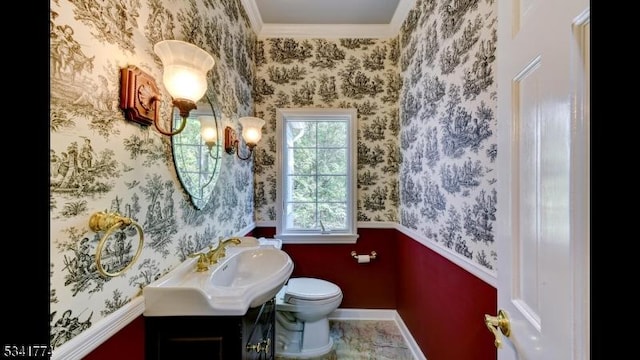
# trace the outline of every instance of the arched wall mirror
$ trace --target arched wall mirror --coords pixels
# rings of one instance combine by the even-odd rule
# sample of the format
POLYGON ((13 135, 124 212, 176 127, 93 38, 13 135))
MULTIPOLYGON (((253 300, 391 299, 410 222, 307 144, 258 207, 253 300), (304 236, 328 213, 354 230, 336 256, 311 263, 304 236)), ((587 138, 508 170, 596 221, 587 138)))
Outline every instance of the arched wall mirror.
MULTIPOLYGON (((214 94, 210 90, 197 104, 197 109, 190 111, 184 130, 178 134, 171 137, 173 158, 178 177, 184 189, 189 195, 194 206, 201 211, 206 205, 210 198, 220 173, 221 156, 223 151, 221 141, 222 137, 221 114, 220 107, 214 94)), ((182 119, 177 108, 173 108, 172 125, 173 131, 180 126, 182 119)))

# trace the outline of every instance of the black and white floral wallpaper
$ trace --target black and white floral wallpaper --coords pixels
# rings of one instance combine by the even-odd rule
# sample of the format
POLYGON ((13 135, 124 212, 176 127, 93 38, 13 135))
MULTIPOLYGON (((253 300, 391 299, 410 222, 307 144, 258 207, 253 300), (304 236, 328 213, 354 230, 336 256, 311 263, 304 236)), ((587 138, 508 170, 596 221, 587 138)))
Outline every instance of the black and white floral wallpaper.
POLYGON ((256 109, 266 122, 263 131, 263 137, 255 152, 255 199, 256 217, 258 221, 275 221, 277 163, 276 165, 276 109, 309 107, 328 108, 356 108, 358 112, 358 142, 357 147, 358 221, 398 221, 397 209, 399 204, 398 173, 400 164, 398 100, 402 86, 399 69, 399 39, 308 39, 270 38, 258 40, 256 59, 257 73, 255 92, 256 109))
MULTIPOLYGON (((497 12, 494 0, 417 0, 397 36, 386 39, 322 39, 256 38, 239 0, 103 0, 51 0, 50 111, 51 346, 58 347, 140 295, 143 287, 184 261, 189 253, 245 228, 253 221, 275 221, 276 177, 275 108, 298 107, 354 107, 358 109, 358 222, 396 222, 492 273, 497 269, 494 230, 497 197, 495 166, 497 136, 495 62, 497 12), (125 120, 119 105, 119 68, 134 64, 155 77, 161 87, 161 64, 153 52, 153 44, 163 39, 180 39, 196 44, 210 53, 217 63, 209 74, 209 96, 216 98, 223 114, 223 124, 239 128, 237 117, 256 114, 266 121, 253 165, 224 153, 221 173, 212 198, 202 211, 195 209, 181 187, 172 164, 170 140, 154 130, 125 120), (94 253, 101 236, 88 229, 88 218, 96 211, 116 211, 137 221, 145 231, 144 251, 133 267, 121 276, 106 279, 97 272, 94 253)), ((133 228, 113 234, 114 242, 105 249, 114 266, 130 261, 137 249, 138 238, 133 228)), ((163 103, 162 117, 169 120, 171 108, 163 103)))
POLYGON ((494 169, 496 153, 496 86, 494 77, 496 34, 495 0, 418 0, 405 21, 398 37, 387 39, 303 39, 277 38, 259 39, 256 52, 257 76, 254 97, 258 114, 266 120, 263 139, 256 149, 255 182, 255 209, 257 221, 275 221, 277 164, 276 155, 275 113, 277 108, 298 107, 354 107, 358 109, 358 221, 395 221, 493 272, 496 259, 493 234, 496 206, 495 174, 494 169))
POLYGON ((400 169, 400 223, 491 272, 495 272, 497 257, 494 241, 494 228, 497 199, 495 161, 497 154, 497 91, 495 75, 496 33, 497 10, 494 0, 418 0, 402 27, 400 37, 401 58, 400 63, 403 84, 400 99, 400 129, 399 143, 403 159, 400 169))
MULTIPOLYGON (((56 348, 79 334, 141 294, 142 288, 184 261, 187 255, 217 241, 221 237, 237 233, 253 222, 253 181, 251 164, 224 153, 221 174, 211 199, 202 211, 197 210, 183 191, 173 167, 170 138, 161 135, 152 127, 146 128, 126 120, 119 108, 120 68, 134 64, 153 76, 162 89, 162 68, 152 46, 162 39, 180 39, 197 45, 210 53, 215 59, 215 66, 209 73, 209 96, 216 98, 221 108, 224 124, 239 128, 236 118, 252 113, 253 101, 254 58, 256 39, 239 0, 199 0, 177 1, 155 0, 52 0, 50 4, 50 225, 50 258, 51 276, 50 305, 51 346, 56 348), (97 211, 119 212, 140 224, 144 230, 144 246, 140 257, 133 267, 121 276, 106 278, 99 274, 95 263, 96 247, 102 234, 91 231, 88 226, 90 216, 97 211)), ((102 252, 103 262, 119 270, 131 261, 138 248, 138 235, 133 227, 113 233, 102 252)), ((161 110, 167 129, 171 110, 169 102, 165 101, 161 110)), ((165 91, 163 99, 171 98, 165 91)))

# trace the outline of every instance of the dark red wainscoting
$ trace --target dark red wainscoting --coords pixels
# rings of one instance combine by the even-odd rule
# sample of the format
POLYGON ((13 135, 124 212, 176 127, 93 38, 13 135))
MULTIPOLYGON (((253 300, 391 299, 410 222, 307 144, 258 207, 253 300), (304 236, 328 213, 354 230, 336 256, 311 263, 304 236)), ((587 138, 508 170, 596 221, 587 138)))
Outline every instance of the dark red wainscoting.
POLYGON ((396 229, 359 229, 359 238, 356 244, 283 244, 283 249, 292 259, 294 263, 294 270, 291 277, 310 277, 323 279, 334 283, 340 287, 343 293, 343 299, 339 308, 379 309, 396 309, 396 275, 397 271, 395 237, 396 229), (361 255, 368 255, 374 250, 377 254, 377 258, 368 263, 358 263, 351 255, 352 250, 361 255))
MULTIPOLYGON (((340 308, 375 309, 396 309, 425 356, 430 360, 496 360, 497 352, 493 344, 493 337, 484 324, 484 314, 496 314, 497 292, 495 288, 422 244, 394 229, 359 229, 360 238, 356 244, 339 244, 317 245, 286 244, 282 247, 292 258, 295 266, 292 276, 303 276, 321 278, 335 283, 342 289, 344 297, 340 308), (369 254, 372 250, 378 252, 378 258, 367 264, 359 264, 350 256, 353 249, 359 254, 369 254)), ((88 355, 85 360, 119 359, 144 360, 144 318, 140 316, 88 355)), ((273 237, 275 228, 257 228, 252 232, 253 236, 273 237)))
POLYGON ((121 330, 83 358, 83 360, 112 360, 116 359, 129 360, 145 360, 145 353, 144 320, 143 316, 139 316, 121 330))
POLYGON ((496 315, 497 293, 495 288, 410 237, 398 232, 397 239, 398 284, 397 311, 427 358, 431 360, 496 360, 497 354, 493 336, 484 324, 484 314, 496 315))

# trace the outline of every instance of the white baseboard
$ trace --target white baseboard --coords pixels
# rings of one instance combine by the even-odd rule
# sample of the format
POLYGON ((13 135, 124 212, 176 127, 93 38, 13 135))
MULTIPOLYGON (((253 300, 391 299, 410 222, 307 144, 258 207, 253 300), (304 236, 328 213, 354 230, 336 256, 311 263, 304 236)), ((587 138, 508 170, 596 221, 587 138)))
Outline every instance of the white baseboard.
POLYGON ((395 315, 396 315, 394 319, 396 322, 412 353, 416 360, 427 360, 426 356, 422 352, 420 348, 411 334, 409 330, 406 326, 404 322, 398 313, 394 309, 395 315))
POLYGON ((427 360, 402 319, 396 310, 386 309, 344 309, 338 308, 328 316, 330 320, 382 320, 395 321, 411 352, 416 360, 427 360))

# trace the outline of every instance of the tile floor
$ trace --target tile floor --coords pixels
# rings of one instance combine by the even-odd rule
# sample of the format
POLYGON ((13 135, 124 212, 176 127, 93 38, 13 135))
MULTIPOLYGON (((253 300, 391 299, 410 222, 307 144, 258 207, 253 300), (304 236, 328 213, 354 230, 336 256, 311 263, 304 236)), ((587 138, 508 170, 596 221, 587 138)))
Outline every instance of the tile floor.
MULTIPOLYGON (((334 342, 333 349, 330 353, 324 356, 313 358, 307 360, 362 360, 366 359, 373 360, 414 360, 412 353, 404 339, 395 321, 391 320, 330 320, 330 334, 334 342)), ((286 358, 276 356, 276 360, 292 360, 297 358, 286 358)))

